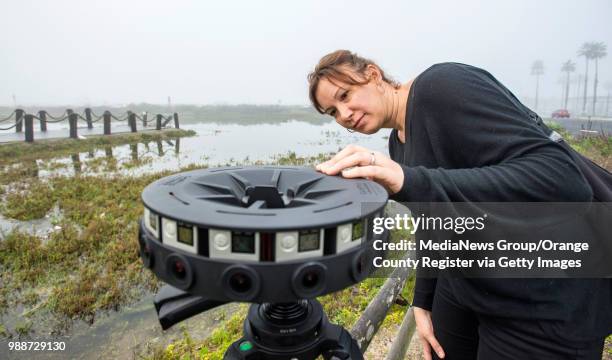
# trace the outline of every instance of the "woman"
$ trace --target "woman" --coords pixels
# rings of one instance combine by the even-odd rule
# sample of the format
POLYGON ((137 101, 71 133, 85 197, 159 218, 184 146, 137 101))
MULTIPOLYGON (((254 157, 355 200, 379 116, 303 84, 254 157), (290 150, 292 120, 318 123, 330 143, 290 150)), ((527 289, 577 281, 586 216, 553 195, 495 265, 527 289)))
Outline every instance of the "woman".
MULTIPOLYGON (((309 77, 310 98, 317 111, 333 116, 338 123, 350 131, 373 135, 382 128, 392 128, 389 140, 389 156, 350 144, 330 160, 317 166, 317 170, 329 175, 340 174, 347 178, 366 177, 383 185, 394 200, 416 202, 512 202, 522 201, 589 202, 593 196, 590 186, 565 149, 547 137, 533 120, 533 113, 519 102, 510 91, 484 70, 463 64, 447 63, 434 65, 412 80, 400 85, 390 79, 378 65, 347 50, 338 50, 323 57, 309 77)), ((601 359, 604 339, 612 330, 612 281, 601 279, 418 279, 413 302, 416 323, 426 358, 467 359, 601 359)))

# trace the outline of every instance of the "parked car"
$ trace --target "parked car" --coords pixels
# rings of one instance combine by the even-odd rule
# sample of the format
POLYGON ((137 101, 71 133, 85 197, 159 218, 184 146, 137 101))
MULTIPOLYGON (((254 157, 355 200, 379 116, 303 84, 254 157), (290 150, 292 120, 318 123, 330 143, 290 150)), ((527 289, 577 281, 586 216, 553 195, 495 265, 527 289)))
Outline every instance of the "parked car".
POLYGON ((560 109, 555 111, 552 113, 552 118, 569 118, 570 116, 568 110, 564 109, 560 109))

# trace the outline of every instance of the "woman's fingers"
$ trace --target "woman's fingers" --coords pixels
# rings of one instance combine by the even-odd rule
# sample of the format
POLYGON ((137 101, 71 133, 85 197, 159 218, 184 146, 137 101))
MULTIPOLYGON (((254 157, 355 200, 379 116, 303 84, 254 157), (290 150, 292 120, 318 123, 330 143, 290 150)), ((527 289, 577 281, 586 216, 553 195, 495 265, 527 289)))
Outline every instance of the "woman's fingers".
POLYGON ((390 194, 394 194, 400 191, 404 182, 404 173, 400 166, 393 162, 393 164, 380 165, 372 165, 355 167, 342 171, 342 176, 346 178, 365 178, 370 179, 382 185, 390 194))
POLYGON ((339 160, 334 164, 330 165, 326 168, 324 172, 329 175, 335 175, 344 170, 345 169, 358 166, 363 166, 370 165, 372 160, 372 154, 368 152, 363 151, 359 151, 351 154, 339 160))
POLYGON ((426 340, 435 352, 439 358, 444 358, 445 355, 441 345, 439 343, 432 332, 426 335, 425 336, 426 340))
POLYGON ((382 185, 390 194, 394 194, 400 191, 404 182, 404 174, 401 166, 380 152, 373 152, 363 147, 355 145, 349 145, 338 153, 332 159, 321 164, 317 165, 316 169, 328 175, 336 175, 340 173, 346 178, 364 178, 375 181, 382 185))
POLYGON ((422 337, 420 337, 420 341, 421 341, 424 358, 426 360, 432 360, 431 350, 431 346, 429 344, 427 340, 422 337))
POLYGON ((420 336, 421 344, 422 342, 424 356, 426 360, 432 360, 431 351, 433 349, 439 358, 444 358, 445 354, 442 347, 435 337, 433 330, 433 325, 431 319, 431 312, 417 307, 414 308, 414 313, 417 330, 420 336))
MULTIPOLYGON (((339 161, 357 152, 368 152, 368 149, 360 146, 351 144, 347 146, 339 152, 331 159, 327 161, 316 166, 317 170, 327 173, 327 170, 334 165, 339 161)), ((327 174, 329 175, 336 175, 334 174, 327 174)))

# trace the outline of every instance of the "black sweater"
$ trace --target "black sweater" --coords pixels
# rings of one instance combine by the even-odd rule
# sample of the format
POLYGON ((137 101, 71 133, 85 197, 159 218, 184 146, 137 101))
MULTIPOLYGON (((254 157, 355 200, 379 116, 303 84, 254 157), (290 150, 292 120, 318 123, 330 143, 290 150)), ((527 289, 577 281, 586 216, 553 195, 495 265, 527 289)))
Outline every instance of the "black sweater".
MULTIPOLYGON (((389 140, 390 157, 402 166, 404 173, 404 184, 401 190, 390 198, 400 201, 421 202, 587 202, 592 200, 592 190, 564 147, 548 138, 530 117, 530 111, 517 100, 515 96, 489 73, 479 68, 457 63, 443 63, 432 66, 417 77, 410 90, 406 115, 406 143, 399 142, 396 129, 392 131, 389 140)), ((488 315, 540 320, 551 334, 569 340, 589 339, 612 332, 612 279, 472 279, 454 278, 450 281, 453 292, 460 302, 478 312, 488 315)), ((436 279, 417 278, 413 304, 430 311, 436 284, 436 279)))

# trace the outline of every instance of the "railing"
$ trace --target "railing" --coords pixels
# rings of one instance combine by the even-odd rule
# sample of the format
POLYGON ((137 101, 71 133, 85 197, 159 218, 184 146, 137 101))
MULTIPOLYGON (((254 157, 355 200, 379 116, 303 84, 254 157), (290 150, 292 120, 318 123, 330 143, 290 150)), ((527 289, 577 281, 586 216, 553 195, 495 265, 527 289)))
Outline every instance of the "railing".
MULTIPOLYGON (((44 110, 40 110, 37 115, 27 113, 22 109, 16 109, 7 117, 0 119, 0 123, 7 122, 14 118, 15 122, 11 126, 5 127, 0 127, 0 130, 9 130, 15 128, 17 133, 21 133, 25 129, 25 142, 34 142, 34 120, 40 121, 40 132, 47 132, 47 123, 57 123, 68 120, 69 125, 69 138, 78 138, 77 130, 78 121, 81 120, 87 123, 87 128, 92 129, 95 122, 103 121, 103 135, 111 135, 111 121, 120 122, 126 122, 132 132, 137 132, 137 120, 141 120, 143 128, 148 126, 146 125, 154 120, 148 118, 147 112, 140 116, 132 111, 128 111, 121 117, 114 116, 110 111, 106 111, 100 116, 96 115, 90 108, 85 108, 82 114, 76 113, 71 109, 67 109, 62 115, 57 116, 53 116, 44 110)), ((160 130, 168 125, 174 119, 174 127, 179 129, 179 118, 177 112, 171 115, 165 116, 161 114, 155 114, 156 130, 160 130)))
MULTIPOLYGON (((375 297, 368 305, 358 320, 350 331, 352 335, 356 340, 362 353, 365 353, 371 341, 385 318, 391 307, 398 297, 405 285, 407 279, 412 272, 410 268, 404 267, 399 267, 391 274, 375 297)), ((399 360, 404 359, 409 344, 416 328, 413 311, 411 305, 406 312, 401 324, 390 349, 386 355, 385 360, 399 360)))

